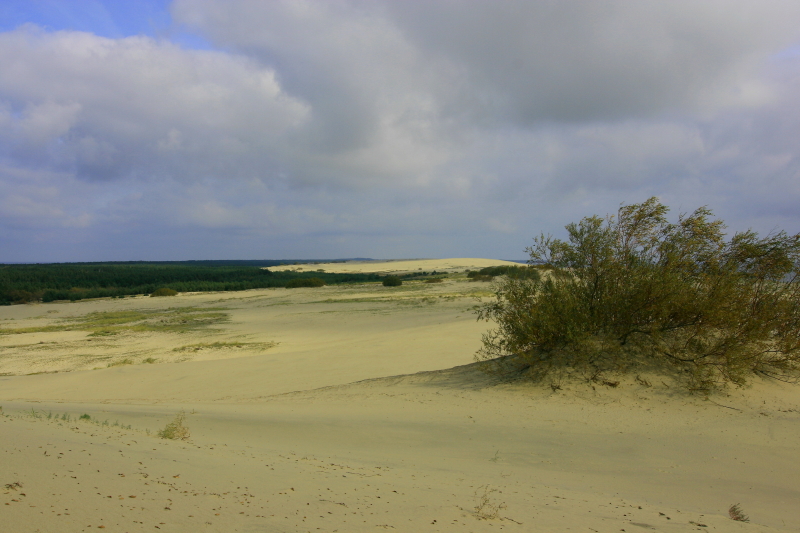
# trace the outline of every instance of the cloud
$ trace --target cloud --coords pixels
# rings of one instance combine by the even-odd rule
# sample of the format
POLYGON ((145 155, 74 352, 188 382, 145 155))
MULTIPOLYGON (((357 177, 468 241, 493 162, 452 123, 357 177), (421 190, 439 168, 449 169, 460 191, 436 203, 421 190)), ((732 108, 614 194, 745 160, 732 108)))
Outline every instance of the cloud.
POLYGON ((171 5, 176 28, 190 28, 215 49, 191 50, 165 39, 141 36, 110 38, 78 31, 48 31, 30 24, 0 35, 0 181, 4 188, 0 221, 15 237, 0 244, 23 259, 36 251, 23 243, 36 239, 51 243, 52 254, 106 253, 123 260, 126 254, 164 253, 172 257, 290 257, 492 255, 518 259, 532 234, 560 230, 568 221, 657 195, 679 210, 707 204, 737 228, 797 227, 800 174, 796 145, 800 117, 795 95, 800 91, 796 47, 800 6, 787 2, 592 1, 534 2, 512 0, 419 2, 343 0, 324 1, 178 0, 171 5))
POLYGON ((117 179, 132 176, 192 178, 253 176, 257 168, 277 171, 271 157, 280 150, 286 135, 305 121, 309 110, 304 103, 283 93, 272 71, 239 56, 217 52, 185 50, 167 42, 145 37, 131 37, 114 40, 80 32, 46 32, 31 25, 0 35, 0 61, 4 66, 4 75, 0 79, 0 97, 6 154, 17 160, 54 169, 74 171, 80 177, 90 179, 117 179))
POLYGON ((748 83, 761 57, 797 39, 799 6, 779 1, 753 3, 721 1, 628 2, 621 0, 600 3, 586 0, 563 2, 500 1, 384 2, 273 2, 206 0, 177 0, 172 10, 175 18, 203 32, 220 44, 242 50, 277 69, 289 89, 303 95, 319 113, 320 128, 334 123, 343 145, 363 143, 376 126, 377 114, 389 99, 396 106, 419 110, 421 100, 435 107, 434 114, 528 125, 542 120, 575 121, 649 116, 662 111, 725 102, 732 105, 749 101, 762 89, 748 83))

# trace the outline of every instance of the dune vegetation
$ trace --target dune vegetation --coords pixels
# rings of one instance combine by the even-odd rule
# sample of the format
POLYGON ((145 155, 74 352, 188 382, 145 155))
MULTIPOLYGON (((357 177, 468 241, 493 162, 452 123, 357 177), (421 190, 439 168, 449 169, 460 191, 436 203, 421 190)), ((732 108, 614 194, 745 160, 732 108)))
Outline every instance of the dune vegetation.
POLYGON ((621 207, 616 216, 592 216, 567 226, 568 241, 540 235, 529 249, 531 264, 547 264, 547 275, 520 277, 507 276, 496 285, 495 300, 480 307, 479 318, 496 321, 497 327, 484 335, 478 358, 489 363, 488 368, 523 370, 537 379, 571 372, 595 381, 610 373, 631 372, 647 367, 678 378, 690 389, 707 392, 724 384, 742 385, 755 374, 786 380, 797 379, 800 363, 800 236, 780 231, 762 238, 752 231, 739 232, 726 239, 724 222, 714 219, 706 207, 680 216, 676 224, 667 221, 668 208, 653 197, 644 203, 621 207))

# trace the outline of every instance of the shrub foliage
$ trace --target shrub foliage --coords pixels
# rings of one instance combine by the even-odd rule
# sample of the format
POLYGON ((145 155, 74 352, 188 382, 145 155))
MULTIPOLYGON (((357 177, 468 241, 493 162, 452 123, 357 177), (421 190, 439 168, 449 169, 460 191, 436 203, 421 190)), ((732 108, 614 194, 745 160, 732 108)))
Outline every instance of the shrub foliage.
POLYGON ((505 276, 509 278, 537 278, 541 275, 535 266, 499 265, 481 268, 479 271, 467 271, 467 277, 472 281, 491 281, 494 277, 501 276, 505 276))
POLYGON ((596 378, 605 372, 629 371, 644 365, 676 376, 691 389, 706 391, 728 383, 742 385, 753 372, 786 380, 796 377, 800 366, 800 234, 792 236, 782 231, 762 238, 752 231, 736 233, 727 241, 722 220, 714 220, 707 207, 680 216, 676 224, 666 221, 667 208, 654 197, 641 204, 622 206, 616 217, 589 217, 567 226, 567 242, 541 234, 527 250, 532 264, 545 262, 550 268, 539 278, 506 278, 495 286, 496 300, 478 308, 479 319, 495 320, 497 328, 485 334, 477 359, 501 365, 521 363, 535 376, 566 372, 596 378))
POLYGON ((317 277, 313 277, 309 278, 296 278, 291 280, 286 284, 286 288, 314 287, 321 287, 325 285, 325 281, 317 277))
POLYGON ((403 282, 401 278, 397 276, 391 275, 387 275, 384 279, 382 283, 383 285, 388 287, 401 286, 403 282))

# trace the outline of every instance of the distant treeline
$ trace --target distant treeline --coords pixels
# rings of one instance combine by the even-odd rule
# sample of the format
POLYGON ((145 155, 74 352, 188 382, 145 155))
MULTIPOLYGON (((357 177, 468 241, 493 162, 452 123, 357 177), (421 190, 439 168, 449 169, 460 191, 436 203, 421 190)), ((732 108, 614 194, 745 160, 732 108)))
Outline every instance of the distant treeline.
POLYGON ((510 278, 517 279, 538 279, 540 275, 539 271, 548 269, 548 266, 543 264, 534 266, 512 265, 502 265, 486 267, 478 271, 467 271, 467 277, 474 281, 489 281, 495 277, 504 275, 510 278))
POLYGON ((287 261, 189 261, 179 262, 71 263, 26 265, 0 265, 0 305, 33 301, 78 300, 87 298, 118 297, 151 293, 164 286, 179 292, 212 291, 235 291, 259 288, 284 287, 293 279, 314 277, 323 280, 327 284, 379 281, 383 278, 375 274, 339 274, 320 272, 309 272, 303 273, 287 271, 272 272, 259 267, 286 264, 287 261))

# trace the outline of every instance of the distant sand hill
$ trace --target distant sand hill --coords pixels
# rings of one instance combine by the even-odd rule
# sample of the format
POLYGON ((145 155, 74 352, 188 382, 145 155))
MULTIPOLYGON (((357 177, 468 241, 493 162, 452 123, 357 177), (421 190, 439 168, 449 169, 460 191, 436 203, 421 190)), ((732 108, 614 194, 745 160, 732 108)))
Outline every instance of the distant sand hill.
POLYGON ((401 274, 419 271, 456 272, 461 272, 465 270, 478 270, 485 267, 503 265, 519 265, 519 263, 501 260, 477 258, 453 258, 449 259, 425 259, 358 261, 349 261, 341 263, 330 263, 287 265, 275 267, 269 267, 270 270, 291 270, 301 272, 317 271, 322 268, 325 272, 342 273, 362 273, 401 274))

